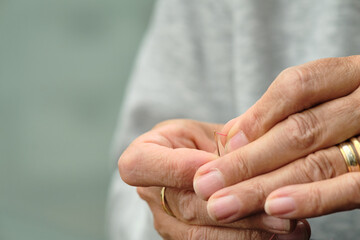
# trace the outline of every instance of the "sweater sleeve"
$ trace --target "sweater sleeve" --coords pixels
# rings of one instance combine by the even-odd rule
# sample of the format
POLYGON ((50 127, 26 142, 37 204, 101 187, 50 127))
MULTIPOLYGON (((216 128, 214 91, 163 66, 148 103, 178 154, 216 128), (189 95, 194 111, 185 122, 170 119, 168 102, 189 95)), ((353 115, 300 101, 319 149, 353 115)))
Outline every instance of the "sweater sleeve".
MULTIPOLYGON (((232 116, 231 73, 231 44, 229 16, 222 4, 217 4, 217 1, 170 0, 162 0, 157 3, 152 22, 143 43, 127 88, 114 137, 112 149, 112 161, 115 163, 125 148, 139 135, 149 130, 156 124, 167 119, 186 118, 211 122, 225 122, 232 116)), ((160 238, 153 227, 151 213, 147 204, 138 197, 134 188, 127 185, 122 181, 116 169, 113 176, 108 199, 107 218, 109 239, 124 239, 135 240, 160 238)))
POLYGON ((224 122, 230 119, 233 115, 231 88, 231 51, 232 43, 228 21, 230 21, 229 15, 223 4, 216 5, 216 1, 161 0, 156 6, 154 17, 139 53, 138 59, 129 82, 114 137, 112 152, 112 159, 116 161, 124 149, 139 135, 149 130, 157 123, 168 119, 181 118, 189 118, 202 121, 215 122, 224 122))

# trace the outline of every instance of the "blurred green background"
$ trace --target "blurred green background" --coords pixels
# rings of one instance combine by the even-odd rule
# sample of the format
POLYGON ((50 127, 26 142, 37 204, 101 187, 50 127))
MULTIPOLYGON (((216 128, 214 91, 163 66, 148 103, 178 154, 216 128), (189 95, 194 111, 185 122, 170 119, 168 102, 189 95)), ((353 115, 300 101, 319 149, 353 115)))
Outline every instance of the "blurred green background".
POLYGON ((116 165, 109 160, 109 149, 125 85, 130 73, 137 50, 149 20, 154 1, 125 0, 0 0, 0 240, 83 239, 105 239, 104 226, 106 199, 111 170, 116 165))

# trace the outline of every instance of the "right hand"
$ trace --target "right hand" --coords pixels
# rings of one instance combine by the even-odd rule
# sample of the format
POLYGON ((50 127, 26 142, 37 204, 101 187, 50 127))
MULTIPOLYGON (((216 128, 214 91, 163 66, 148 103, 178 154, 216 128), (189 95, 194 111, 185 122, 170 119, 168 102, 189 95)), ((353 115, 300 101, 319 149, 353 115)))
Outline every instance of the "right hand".
POLYGON ((310 227, 305 220, 301 220, 296 225, 295 221, 284 220, 269 216, 264 213, 252 216, 230 224, 221 224, 211 219, 207 213, 206 206, 206 202, 197 197, 194 191, 174 189, 170 188, 166 190, 166 197, 169 207, 175 216, 174 218, 165 213, 160 203, 160 187, 138 187, 137 189, 139 196, 147 202, 154 216, 154 227, 163 238, 168 240, 181 240, 185 239, 192 240, 198 239, 215 240, 237 240, 241 239, 262 240, 276 239, 281 240, 307 240, 310 236, 310 227), (291 230, 291 234, 285 234, 291 230), (280 233, 276 235, 273 233, 280 233))
MULTIPOLYGON (((216 147, 213 137, 214 130, 218 131, 224 126, 216 124, 205 123, 189 120, 170 120, 157 125, 150 131, 136 139, 124 152, 120 158, 118 164, 121 177, 128 184, 139 187, 138 191, 140 196, 147 201, 154 215, 156 229, 166 239, 243 239, 270 239, 273 234, 267 232, 284 233, 292 231, 295 226, 293 221, 280 219, 261 214, 230 224, 218 224, 207 215, 206 202, 196 196, 192 188, 193 177, 197 169, 204 164, 219 157, 214 154, 216 147), (167 215, 161 207, 159 193, 162 186, 168 187, 166 195, 170 206, 175 214, 176 218, 167 215)), ((299 223, 295 231, 290 235, 279 235, 277 239, 309 239, 304 223, 299 223)))

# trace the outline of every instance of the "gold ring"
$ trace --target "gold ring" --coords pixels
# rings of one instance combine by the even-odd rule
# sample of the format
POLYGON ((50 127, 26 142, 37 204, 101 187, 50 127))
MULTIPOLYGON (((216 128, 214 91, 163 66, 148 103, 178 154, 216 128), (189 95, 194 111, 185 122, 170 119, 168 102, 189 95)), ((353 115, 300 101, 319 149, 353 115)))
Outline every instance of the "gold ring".
POLYGON ((353 145, 355 150, 355 154, 356 154, 359 165, 360 165, 360 143, 356 137, 352 137, 354 138, 350 138, 352 139, 350 140, 353 145))
POLYGON ((359 162, 359 153, 357 149, 360 149, 360 144, 357 140, 353 140, 356 138, 352 138, 351 141, 352 142, 345 142, 340 144, 339 147, 339 148, 347 166, 349 172, 356 172, 360 171, 359 162))
POLYGON ((165 195, 165 193, 166 187, 163 187, 160 194, 161 196, 161 204, 164 211, 169 215, 173 217, 175 217, 175 216, 168 205, 165 195))

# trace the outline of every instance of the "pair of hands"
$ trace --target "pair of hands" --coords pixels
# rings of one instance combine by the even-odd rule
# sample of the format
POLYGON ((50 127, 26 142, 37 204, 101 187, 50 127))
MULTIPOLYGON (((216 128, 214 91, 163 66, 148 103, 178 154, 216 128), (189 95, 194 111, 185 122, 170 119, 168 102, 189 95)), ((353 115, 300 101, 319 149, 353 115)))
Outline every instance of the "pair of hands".
POLYGON ((360 56, 351 57, 324 59, 287 69, 280 74, 259 101, 244 114, 224 125, 205 123, 188 120, 172 120, 158 124, 152 130, 136 139, 119 158, 119 170, 124 181, 131 185, 137 186, 139 195, 147 201, 154 215, 155 227, 165 239, 270 239, 273 233, 278 233, 277 239, 309 239, 304 222, 296 223, 295 219, 302 219, 360 207, 360 173, 347 173, 347 169, 339 149, 334 146, 360 133, 358 121, 360 113, 360 56), (227 154, 219 158, 215 153, 216 147, 213 137, 214 130, 227 134, 227 139, 223 141, 227 154), (168 216, 161 208, 159 194, 161 185, 167 187, 166 198, 176 218, 168 216))

